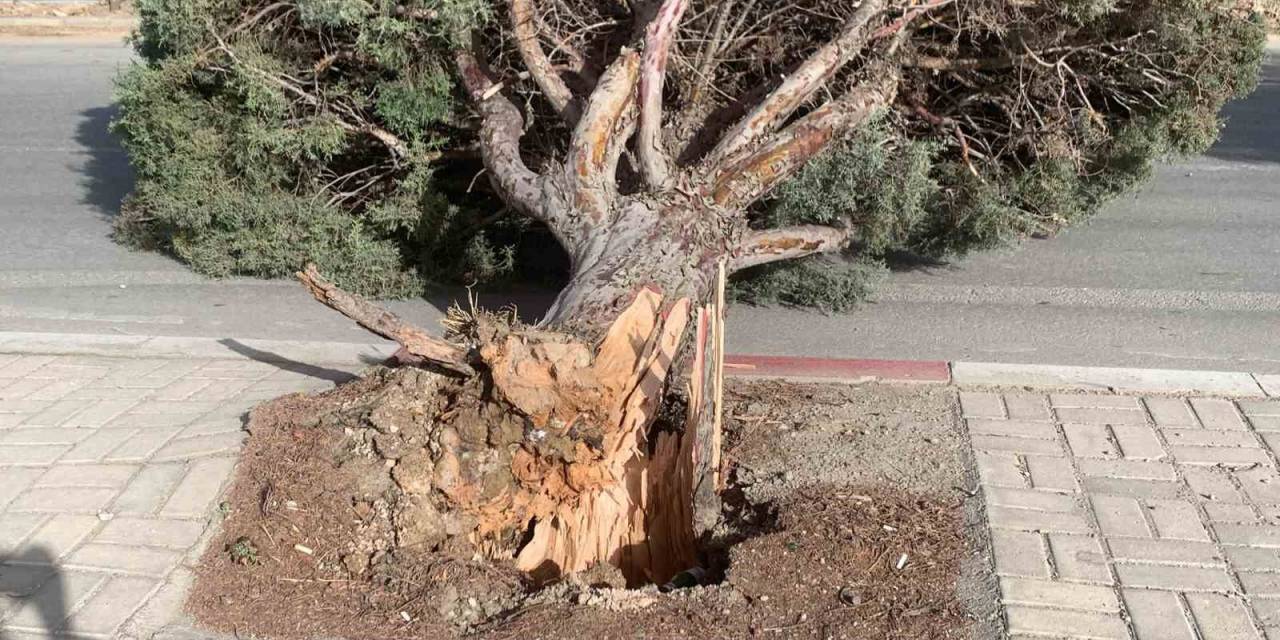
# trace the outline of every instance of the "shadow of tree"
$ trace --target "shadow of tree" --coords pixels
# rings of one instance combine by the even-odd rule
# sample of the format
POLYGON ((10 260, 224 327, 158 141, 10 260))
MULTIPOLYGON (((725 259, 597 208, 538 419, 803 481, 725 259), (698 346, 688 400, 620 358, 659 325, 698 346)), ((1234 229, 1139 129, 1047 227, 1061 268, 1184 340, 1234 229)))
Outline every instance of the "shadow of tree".
POLYGON ((84 149, 88 157, 79 169, 82 174, 80 185, 83 192, 82 203, 89 205, 110 220, 119 214, 123 200, 132 192, 135 182, 135 177, 127 155, 117 139, 109 131, 110 122, 116 115, 119 108, 115 105, 93 108, 83 111, 77 127, 75 139, 84 149))
MULTIPOLYGON (((228 338, 217 341, 232 351, 256 361, 272 365, 282 370, 332 382, 336 384, 343 384, 359 377, 346 371, 317 366, 289 359, 274 353, 254 348, 234 339, 228 338)), ((381 360, 370 362, 364 358, 365 364, 379 364, 381 360)))
MULTIPOLYGON (((25 627, 37 625, 49 634, 61 629, 70 612, 63 575, 55 565, 56 557, 45 547, 33 546, 14 553, 0 556, 0 610, 10 609, 10 615, 5 616, 5 625, 12 624, 15 615, 20 617, 20 623, 25 627)), ((11 636, 0 626, 0 640, 5 640, 11 636)))

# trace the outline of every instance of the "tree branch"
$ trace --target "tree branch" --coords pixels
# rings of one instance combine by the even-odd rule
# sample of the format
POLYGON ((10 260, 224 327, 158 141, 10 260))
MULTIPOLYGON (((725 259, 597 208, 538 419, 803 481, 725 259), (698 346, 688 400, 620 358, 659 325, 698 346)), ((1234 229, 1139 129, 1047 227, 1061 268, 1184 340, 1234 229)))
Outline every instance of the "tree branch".
POLYGON ((539 21, 536 16, 532 0, 508 0, 509 10, 513 26, 516 46, 526 67, 544 95, 564 120, 572 126, 580 116, 580 110, 571 91, 554 67, 539 41, 539 21))
POLYGON ((520 153, 520 140, 524 127, 524 119, 519 109, 505 96, 501 94, 501 86, 493 82, 470 52, 459 50, 455 54, 455 61, 472 103, 482 117, 479 138, 482 158, 497 191, 504 201, 514 209, 546 223, 561 242, 568 246, 570 239, 559 213, 542 206, 543 178, 525 164, 520 153))
POLYGON ((727 133, 709 155, 709 161, 715 166, 731 160, 734 155, 772 133, 846 64, 855 57, 872 38, 871 22, 886 8, 887 0, 865 0, 846 23, 836 38, 819 49, 783 80, 781 84, 741 121, 727 133))
POLYGON ((728 268, 731 272, 774 262, 841 250, 848 244, 851 238, 851 230, 819 225, 803 225, 777 229, 749 231, 732 253, 728 268))
POLYGON ((663 108, 663 92, 669 56, 678 24, 689 4, 688 0, 665 0, 647 29, 639 80, 639 124, 636 149, 640 171, 648 184, 656 188, 668 187, 672 173, 672 161, 662 138, 663 108))
POLYGON ((350 318, 366 329, 376 334, 399 343, 410 353, 425 359, 438 366, 463 375, 474 375, 475 371, 466 361, 467 349, 432 336, 419 328, 408 324, 395 315, 360 297, 344 291, 324 278, 313 264, 308 264, 303 271, 295 275, 318 301, 350 318))
POLYGON ((853 89, 840 99, 830 102, 807 114, 763 144, 758 150, 721 170, 714 176, 710 197, 716 204, 727 208, 742 209, 764 196, 780 183, 792 175, 834 140, 867 121, 878 108, 888 105, 896 95, 899 73, 886 67, 870 75, 871 79, 853 89))
POLYGON ((634 103, 640 56, 635 50, 625 49, 601 77, 572 136, 565 167, 570 185, 571 204, 594 219, 586 222, 602 222, 616 191, 615 173, 617 160, 631 130, 634 119, 634 103))

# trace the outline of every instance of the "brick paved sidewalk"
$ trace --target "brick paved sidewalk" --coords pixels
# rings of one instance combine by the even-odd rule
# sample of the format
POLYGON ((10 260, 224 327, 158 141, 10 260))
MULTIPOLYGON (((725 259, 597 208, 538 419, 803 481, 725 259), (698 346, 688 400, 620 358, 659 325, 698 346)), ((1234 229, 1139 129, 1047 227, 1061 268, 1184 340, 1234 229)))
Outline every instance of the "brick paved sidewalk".
POLYGON ((148 637, 178 614, 198 545, 216 512, 215 499, 230 476, 243 435, 243 415, 256 403, 291 392, 329 387, 351 369, 269 364, 245 360, 184 360, 0 354, 0 637, 9 640, 58 636, 112 638, 148 637))
POLYGON ((986 504, 1005 617, 1011 638, 1135 638, 1142 640, 1280 639, 1280 477, 1275 463, 1280 443, 1280 401, 1118 396, 961 393, 962 409, 973 443, 986 504))

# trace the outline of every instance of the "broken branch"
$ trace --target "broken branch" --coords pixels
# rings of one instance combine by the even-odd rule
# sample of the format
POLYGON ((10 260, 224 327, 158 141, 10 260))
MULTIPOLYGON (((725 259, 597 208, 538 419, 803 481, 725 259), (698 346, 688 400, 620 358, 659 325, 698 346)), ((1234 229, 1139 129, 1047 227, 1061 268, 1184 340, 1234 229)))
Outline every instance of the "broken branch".
POLYGON ((689 4, 688 0, 665 0, 646 31, 645 45, 639 80, 640 107, 637 143, 637 152, 639 168, 647 183, 656 188, 666 187, 670 181, 672 172, 671 159, 662 139, 663 101, 663 92, 669 56, 678 24, 689 4))
POLYGON ((572 93, 553 65, 539 42, 539 28, 533 5, 533 0, 509 0, 508 4, 514 31, 516 46, 525 65, 536 84, 564 121, 572 125, 581 115, 572 93))
POLYGON ((422 329, 407 323, 394 314, 356 295, 344 291, 325 279, 313 264, 308 264, 302 271, 295 274, 317 300, 353 320, 362 327, 378 335, 401 344, 408 352, 442 368, 464 375, 474 375, 475 371, 466 361, 467 349, 430 335, 422 329))
POLYGON ((851 230, 819 225, 802 225, 777 229, 749 231, 742 240, 729 265, 730 272, 774 262, 841 250, 848 244, 851 238, 851 230))

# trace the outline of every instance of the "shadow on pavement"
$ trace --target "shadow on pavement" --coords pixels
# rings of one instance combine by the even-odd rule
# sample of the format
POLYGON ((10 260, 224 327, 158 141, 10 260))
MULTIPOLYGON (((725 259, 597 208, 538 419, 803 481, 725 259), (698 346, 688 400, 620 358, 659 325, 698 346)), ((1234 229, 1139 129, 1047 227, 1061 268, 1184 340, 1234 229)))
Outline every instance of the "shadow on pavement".
POLYGON ((1272 50, 1271 57, 1263 68, 1263 76, 1257 91, 1246 99, 1229 104, 1224 111, 1227 124, 1218 143, 1208 152, 1207 156, 1229 161, 1258 163, 1263 162, 1280 163, 1280 104, 1280 54, 1272 50))
MULTIPOLYGON (((56 559, 48 549, 37 546, 25 549, 15 554, 0 555, 0 610, 7 609, 23 618, 20 623, 24 626, 37 626, 46 632, 51 633, 60 628, 70 613, 63 576, 54 565, 56 559)), ((0 626, 0 640, 6 640, 12 636, 0 626)), ((14 616, 7 615, 6 622, 14 616)))
MULTIPOLYGON (((336 384, 346 383, 359 377, 346 371, 312 365, 288 359, 271 352, 256 349, 234 339, 222 339, 218 342, 234 352, 259 362, 270 364, 282 370, 332 382, 336 384)), ((381 360, 370 362, 365 359, 365 364, 379 364, 381 360)))
POLYGON ((122 200, 132 192, 135 178, 126 153, 117 140, 109 131, 109 124, 118 111, 116 105, 89 109, 81 113, 81 118, 76 131, 76 140, 85 150, 87 157, 79 170, 82 174, 81 187, 83 191, 83 203, 91 206, 107 218, 112 218, 120 213, 122 200))

